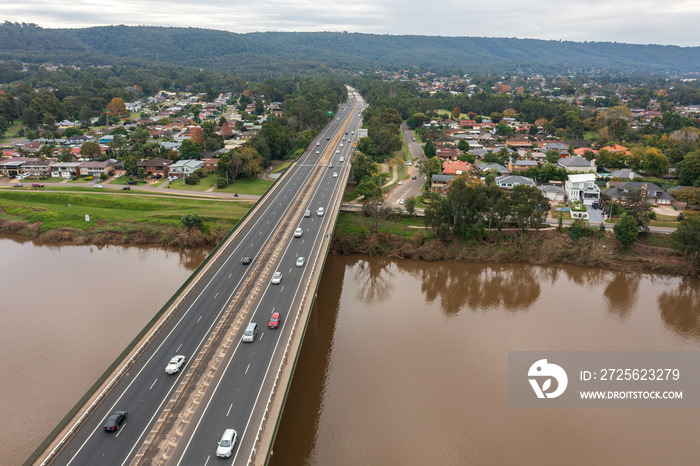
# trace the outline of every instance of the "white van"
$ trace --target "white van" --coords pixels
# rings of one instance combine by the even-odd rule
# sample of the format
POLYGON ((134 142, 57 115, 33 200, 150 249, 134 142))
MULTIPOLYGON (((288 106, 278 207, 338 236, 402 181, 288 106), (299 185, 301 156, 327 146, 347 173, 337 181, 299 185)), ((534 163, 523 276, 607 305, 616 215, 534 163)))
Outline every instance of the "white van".
POLYGON ((237 440, 237 433, 235 429, 226 429, 223 434, 218 444, 216 453, 217 457, 224 458, 229 458, 231 455, 234 447, 237 440))
POLYGON ((250 323, 249 323, 243 335, 242 341, 251 343, 254 342, 256 336, 258 332, 257 329, 257 324, 253 322, 252 322, 250 323))

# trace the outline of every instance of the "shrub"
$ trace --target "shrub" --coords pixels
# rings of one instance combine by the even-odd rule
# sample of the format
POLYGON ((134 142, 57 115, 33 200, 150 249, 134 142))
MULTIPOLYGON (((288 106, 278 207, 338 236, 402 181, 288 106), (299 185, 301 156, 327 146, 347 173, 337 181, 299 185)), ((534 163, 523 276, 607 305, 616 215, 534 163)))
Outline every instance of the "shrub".
POLYGON ((590 236, 592 232, 592 230, 583 219, 575 219, 571 225, 568 229, 568 233, 572 240, 578 241, 583 238, 586 238, 590 236))

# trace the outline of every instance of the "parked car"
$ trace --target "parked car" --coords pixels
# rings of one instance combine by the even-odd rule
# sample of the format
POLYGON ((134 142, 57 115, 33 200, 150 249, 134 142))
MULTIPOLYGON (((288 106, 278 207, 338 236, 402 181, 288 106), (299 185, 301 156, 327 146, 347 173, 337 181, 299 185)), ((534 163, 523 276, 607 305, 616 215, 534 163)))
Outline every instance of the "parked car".
POLYGON ((305 263, 305 258, 301 256, 297 258, 296 262, 296 266, 299 267, 303 267, 305 263))
POLYGON ((278 271, 273 275, 271 282, 273 284, 277 284, 281 283, 282 277, 282 273, 278 271))
POLYGON ((300 227, 299 227, 295 230, 294 237, 301 237, 303 233, 303 229, 300 227))
POLYGON ((23 187, 23 184, 21 183, 17 183, 13 184, 13 187, 23 187))
POLYGON ((279 325, 281 320, 279 311, 272 314, 268 324, 268 328, 273 329, 278 328, 279 325))
POLYGON ((38 183, 33 183, 32 186, 34 188, 43 188, 44 186, 44 184, 38 183))
POLYGON ((97 188, 100 189, 104 187, 100 184, 94 184, 94 188, 97 188))
POLYGON ((247 256, 241 259, 241 263, 244 265, 248 265, 252 262, 252 258, 247 256))
POLYGON ((216 453, 217 457, 224 458, 229 458, 231 455, 234 447, 237 440, 237 434, 236 430, 232 429, 226 429, 222 435, 217 448, 216 453))
POLYGON ((116 411, 108 417, 103 427, 104 431, 117 431, 122 425, 125 421, 128 416, 128 411, 116 411))
POLYGON ((178 372, 184 363, 186 359, 184 355, 177 355, 172 358, 169 362, 165 369, 165 372, 172 375, 178 372))
POLYGON ((131 187, 127 186, 125 186, 121 189, 126 191, 131 190, 131 187))
POLYGON ((138 181, 136 180, 130 180, 126 183, 129 185, 137 185, 138 183, 138 181))

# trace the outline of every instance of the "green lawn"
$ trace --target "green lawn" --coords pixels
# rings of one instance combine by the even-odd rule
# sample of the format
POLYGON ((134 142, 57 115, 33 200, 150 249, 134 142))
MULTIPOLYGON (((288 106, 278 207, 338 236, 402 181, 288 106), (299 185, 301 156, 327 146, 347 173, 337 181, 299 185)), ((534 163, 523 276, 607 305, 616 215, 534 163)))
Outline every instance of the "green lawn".
POLYGON ((286 161, 276 166, 271 172, 272 173, 278 173, 284 170, 291 165, 292 161, 286 161))
MULTIPOLYGON (((445 116, 451 118, 451 110, 439 109, 435 111, 437 112, 436 113, 444 117, 445 116)), ((463 120, 469 119, 469 118, 468 114, 462 113, 461 113, 459 117, 460 120, 465 119, 463 120)))
POLYGON ((0 190, 0 216, 15 219, 23 219, 32 223, 41 222, 41 232, 66 227, 88 230, 130 231, 141 228, 163 228, 173 226, 181 227, 180 220, 185 214, 196 213, 204 218, 206 226, 221 226, 232 227, 252 206, 254 202, 234 201, 217 201, 177 197, 159 197, 124 193, 84 194, 55 191, 12 191, 0 190), (90 215, 90 222, 85 222, 85 215, 90 215))
MULTIPOLYGON (((415 218, 411 217, 403 217, 399 219, 383 222, 382 226, 382 230, 392 234, 396 234, 408 237, 412 236, 418 231, 423 231, 427 235, 432 234, 432 231, 422 229, 425 225, 422 217, 415 218), (410 228, 413 226, 421 228, 410 228)), ((360 214, 347 212, 340 212, 336 223, 335 232, 342 235, 349 234, 360 234, 363 228, 367 232, 363 217, 360 214)))
POLYGON ((5 132, 5 138, 1 140, 0 141, 1 142, 5 142, 9 141, 9 139, 18 137, 17 133, 22 126, 21 120, 18 120, 8 127, 8 128, 5 132))

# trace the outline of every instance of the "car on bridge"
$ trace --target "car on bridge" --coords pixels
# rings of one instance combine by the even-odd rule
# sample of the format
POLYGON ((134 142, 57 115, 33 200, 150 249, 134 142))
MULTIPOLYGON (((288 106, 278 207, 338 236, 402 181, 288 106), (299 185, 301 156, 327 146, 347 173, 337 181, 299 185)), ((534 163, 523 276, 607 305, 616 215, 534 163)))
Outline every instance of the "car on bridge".
POLYGON ((273 275, 271 282, 273 284, 277 284, 281 283, 282 277, 282 273, 278 271, 273 275))
POLYGON ((104 431, 108 431, 109 432, 118 430, 126 420, 128 413, 127 411, 116 411, 108 418, 103 427, 104 431))
POLYGON ((338 177, 338 173, 336 172, 334 172, 333 175, 334 178, 337 178, 338 177))
POLYGON ((298 257, 296 261, 296 266, 299 267, 303 267, 305 263, 305 258, 303 257, 298 257))
POLYGON ((280 312, 276 312, 272 314, 270 319, 268 323, 268 327, 271 329, 275 329, 278 328, 281 321, 280 312))
POLYGON ((317 211, 317 216, 323 216, 324 214, 324 209, 323 207, 319 207, 317 211))
POLYGON ((177 355, 172 358, 166 367, 165 370, 166 373, 171 375, 176 373, 180 371, 180 369, 183 365, 186 359, 184 355, 177 355))
POLYGON ((252 258, 247 256, 241 259, 241 264, 245 265, 249 265, 252 261, 252 258))
POLYGON ((218 444, 216 452, 217 457, 222 458, 228 458, 231 456, 232 452, 237 440, 237 433, 235 429, 226 429, 223 434, 218 444))
POLYGON ((303 229, 300 227, 295 230, 294 237, 301 237, 303 233, 303 229))

